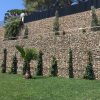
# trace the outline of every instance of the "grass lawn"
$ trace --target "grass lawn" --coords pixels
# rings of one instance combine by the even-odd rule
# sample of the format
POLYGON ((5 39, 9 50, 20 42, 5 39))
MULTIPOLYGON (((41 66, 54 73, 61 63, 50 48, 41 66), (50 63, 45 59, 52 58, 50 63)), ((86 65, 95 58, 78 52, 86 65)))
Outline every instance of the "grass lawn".
POLYGON ((35 78, 37 79, 33 79, 27 80, 22 77, 23 76, 18 75, 4 74, 0 74, 0 100, 100 100, 100 81, 96 80, 97 81, 81 80, 70 79, 62 78, 55 78, 51 77, 49 78, 43 77, 45 78, 39 77, 35 78))

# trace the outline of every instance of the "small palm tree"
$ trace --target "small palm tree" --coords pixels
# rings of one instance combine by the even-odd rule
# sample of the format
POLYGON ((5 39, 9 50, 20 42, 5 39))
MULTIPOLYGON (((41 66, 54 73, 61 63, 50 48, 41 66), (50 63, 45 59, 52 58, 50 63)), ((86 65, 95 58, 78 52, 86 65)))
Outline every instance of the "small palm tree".
POLYGON ((24 49, 23 47, 16 45, 16 49, 20 52, 21 56, 24 60, 23 71, 23 75, 27 74, 27 77, 25 78, 31 78, 32 76, 31 75, 30 68, 30 64, 31 60, 37 60, 38 58, 38 53, 36 49, 35 48, 31 49, 33 48, 28 48, 24 49))

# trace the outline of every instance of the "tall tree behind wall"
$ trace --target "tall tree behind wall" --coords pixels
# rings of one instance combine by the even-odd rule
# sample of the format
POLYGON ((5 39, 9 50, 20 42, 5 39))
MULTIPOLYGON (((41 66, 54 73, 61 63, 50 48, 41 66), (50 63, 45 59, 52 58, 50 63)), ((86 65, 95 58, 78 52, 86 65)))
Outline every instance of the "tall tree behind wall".
POLYGON ((37 10, 46 10, 54 7, 57 2, 58 2, 60 6, 64 6, 68 4, 69 0, 23 0, 25 8, 32 11, 37 10))

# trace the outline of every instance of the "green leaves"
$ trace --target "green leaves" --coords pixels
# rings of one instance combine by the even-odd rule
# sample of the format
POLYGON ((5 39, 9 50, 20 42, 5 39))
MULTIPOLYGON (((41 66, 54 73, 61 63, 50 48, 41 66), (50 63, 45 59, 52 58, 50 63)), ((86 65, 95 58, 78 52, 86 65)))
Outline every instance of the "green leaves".
POLYGON ((53 25, 53 32, 56 34, 54 35, 59 35, 59 15, 57 10, 55 13, 55 17, 53 25))
POLYGON ((69 74, 69 78, 74 78, 73 69, 73 55, 71 47, 69 50, 69 63, 68 61, 69 67, 68 68, 69 74))
POLYGON ((15 46, 16 48, 20 53, 22 58, 26 57, 25 56, 25 51, 23 47, 18 45, 15 46))
POLYGON ((43 60, 42 55, 43 57, 43 52, 41 51, 39 51, 38 61, 36 74, 39 75, 41 75, 42 77, 43 73, 43 60))
POLYGON ((17 65, 18 61, 16 55, 17 54, 13 55, 12 61, 11 72, 11 73, 16 74, 17 74, 17 70, 18 66, 17 65))
POLYGON ((23 0, 25 8, 30 11, 38 10, 42 10, 47 9, 51 7, 52 4, 53 6, 52 0, 23 0))
POLYGON ((57 60, 55 56, 54 57, 53 55, 52 60, 51 66, 52 64, 51 69, 51 76, 57 76, 58 72, 58 69, 57 60))
POLYGON ((24 49, 23 47, 16 45, 16 49, 20 52, 21 55, 24 60, 30 62, 32 60, 37 60, 38 58, 38 53, 36 49, 34 48, 28 48, 24 49))
POLYGON ((5 24, 5 38, 12 39, 16 39, 19 34, 19 33, 21 30, 21 23, 20 19, 15 17, 10 17, 12 18, 9 18, 5 24))
POLYGON ((28 49, 28 47, 25 51, 25 59, 30 62, 32 60, 36 60, 38 57, 37 52, 35 48, 31 49, 28 49))
POLYGON ((23 70, 23 74, 24 76, 27 72, 28 76, 25 77, 27 78, 32 78, 30 68, 30 64, 31 60, 37 60, 38 58, 38 53, 36 49, 34 48, 28 48, 24 49, 23 47, 16 45, 16 49, 20 52, 21 55, 24 60, 23 70))
POLYGON ((95 78, 94 72, 93 69, 93 63, 92 65, 93 62, 92 55, 91 51, 88 51, 88 62, 86 67, 85 76, 84 74, 84 79, 94 80, 95 78))
MULTIPOLYGON (((39 10, 44 10, 52 8, 54 8, 55 4, 56 4, 57 0, 23 0, 25 8, 30 11, 39 10)), ((59 6, 62 7, 66 5, 67 5, 68 1, 69 0, 59 0, 58 3, 59 1, 59 6)))
POLYGON ((96 27, 99 26, 100 26, 99 19, 98 21, 98 16, 96 14, 95 8, 93 6, 92 11, 92 15, 91 26, 92 28, 91 29, 92 31, 96 31, 100 30, 100 27, 96 27))

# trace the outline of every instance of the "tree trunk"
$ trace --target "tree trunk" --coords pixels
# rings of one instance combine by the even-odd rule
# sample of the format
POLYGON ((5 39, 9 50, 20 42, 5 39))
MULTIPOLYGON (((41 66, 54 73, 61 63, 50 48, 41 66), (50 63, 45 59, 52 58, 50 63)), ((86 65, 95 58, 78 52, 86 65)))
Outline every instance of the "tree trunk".
POLYGON ((25 78, 28 79, 32 78, 31 72, 30 69, 30 62, 26 62, 27 64, 26 63, 27 66, 25 70, 25 78))

